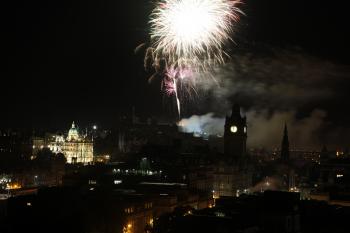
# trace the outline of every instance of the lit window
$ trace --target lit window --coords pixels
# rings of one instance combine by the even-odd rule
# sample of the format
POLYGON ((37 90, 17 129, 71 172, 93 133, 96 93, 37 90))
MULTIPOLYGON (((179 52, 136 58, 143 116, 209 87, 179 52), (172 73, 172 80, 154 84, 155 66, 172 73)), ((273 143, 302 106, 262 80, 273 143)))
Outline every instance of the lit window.
POLYGON ((148 209, 152 207, 152 203, 145 203, 145 208, 148 209))
POLYGON ((124 211, 124 212, 129 214, 134 212, 134 211, 133 207, 129 207, 131 208, 126 208, 124 211))
POLYGON ((225 217, 225 214, 221 212, 215 212, 215 215, 218 217, 225 217))
POLYGON ((122 180, 114 180, 114 184, 121 184, 122 182, 122 180))
POLYGON ((96 184, 97 183, 96 180, 89 180, 89 182, 87 183, 92 184, 96 184))

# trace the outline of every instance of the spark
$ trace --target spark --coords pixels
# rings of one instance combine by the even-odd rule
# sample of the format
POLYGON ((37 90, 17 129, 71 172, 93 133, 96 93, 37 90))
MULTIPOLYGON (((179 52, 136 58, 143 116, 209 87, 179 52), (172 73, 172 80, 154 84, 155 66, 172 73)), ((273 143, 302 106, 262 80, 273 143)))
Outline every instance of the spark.
POLYGON ((167 76, 164 81, 165 91, 168 95, 170 95, 174 94, 176 99, 176 103, 179 119, 181 118, 181 108, 180 101, 178 95, 177 81, 175 81, 179 78, 181 79, 185 77, 185 73, 181 70, 178 70, 173 68, 168 70, 166 76, 167 76))
POLYGON ((194 74, 205 73, 210 68, 223 63, 228 56, 224 49, 225 45, 232 40, 231 36, 236 22, 242 12, 238 7, 240 0, 158 0, 151 14, 149 23, 150 27, 151 47, 147 49, 144 63, 146 71, 151 67, 159 74, 164 75, 162 84, 167 95, 175 95, 179 118, 181 115, 180 102, 177 84, 191 86, 187 90, 196 89, 192 86, 195 82, 194 77, 202 76, 194 74))
POLYGON ((226 54, 223 49, 223 45, 230 40, 234 24, 238 19, 241 12, 237 6, 241 2, 237 0, 162 0, 156 6, 151 15, 150 23, 151 27, 150 35, 156 58, 163 58, 167 60, 168 64, 181 68, 189 68, 196 71, 211 65, 222 63, 226 54))

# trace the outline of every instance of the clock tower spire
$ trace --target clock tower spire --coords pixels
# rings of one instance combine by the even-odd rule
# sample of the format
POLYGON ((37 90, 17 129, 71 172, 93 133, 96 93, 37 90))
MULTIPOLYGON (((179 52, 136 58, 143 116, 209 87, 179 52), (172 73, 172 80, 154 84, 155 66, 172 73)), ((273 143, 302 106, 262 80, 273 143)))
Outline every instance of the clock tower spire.
POLYGON ((246 117, 242 117, 240 112, 241 108, 238 104, 233 104, 231 116, 226 116, 224 135, 224 152, 226 157, 231 158, 240 159, 238 158, 243 158, 246 153, 247 128, 246 117))

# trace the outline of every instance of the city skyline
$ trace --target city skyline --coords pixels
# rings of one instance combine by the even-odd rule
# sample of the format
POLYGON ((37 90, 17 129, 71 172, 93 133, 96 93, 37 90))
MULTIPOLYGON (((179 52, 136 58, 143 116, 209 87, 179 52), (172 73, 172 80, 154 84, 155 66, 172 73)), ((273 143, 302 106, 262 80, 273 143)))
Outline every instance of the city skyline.
POLYGON ((348 105, 350 80, 348 8, 344 1, 304 0, 83 0, 32 0, 4 1, 0 15, 2 26, 0 113, 0 232, 8 233, 27 232, 122 233, 214 233, 233 232, 268 233, 348 233, 350 213, 350 112, 348 105))
MULTIPOLYGON (((77 2, 51 2, 39 1, 35 3, 20 2, 15 6, 11 3, 6 3, 9 11, 1 16, 10 19, 5 26, 6 31, 3 68, 1 74, 6 85, 0 96, 3 112, 1 116, 0 128, 19 128, 55 130, 64 128, 75 119, 85 126, 91 122, 113 128, 121 116, 130 115, 134 106, 137 114, 144 117, 155 117, 171 121, 177 118, 173 112, 169 113, 171 99, 164 98, 159 90, 160 83, 147 84, 148 75, 143 69, 143 54, 135 54, 134 50, 141 43, 148 40, 149 27, 147 20, 153 5, 147 1, 125 2, 104 1, 97 4, 90 2, 84 4, 77 2)), ((287 120, 293 129, 305 126, 304 122, 320 122, 317 126, 307 123, 308 135, 312 135, 319 144, 347 143, 344 139, 348 137, 350 125, 348 119, 350 114, 346 106, 338 106, 348 98, 349 74, 346 16, 342 3, 330 4, 325 1, 311 1, 305 2, 265 0, 258 3, 251 1, 244 1, 241 7, 244 13, 235 31, 234 40, 229 52, 232 59, 215 76, 218 83, 203 84, 197 87, 198 95, 192 93, 190 98, 186 97, 181 118, 187 119, 194 115, 202 116, 211 113, 220 118, 228 114, 232 103, 239 102, 250 116, 250 125, 265 125, 269 128, 277 128, 287 120)))

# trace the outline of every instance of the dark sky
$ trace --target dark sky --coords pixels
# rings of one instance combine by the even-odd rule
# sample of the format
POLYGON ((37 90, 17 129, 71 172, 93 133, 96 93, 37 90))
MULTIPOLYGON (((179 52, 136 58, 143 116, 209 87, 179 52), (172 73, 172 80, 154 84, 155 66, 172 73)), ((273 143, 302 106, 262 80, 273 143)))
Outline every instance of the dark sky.
MULTIPOLYGON (((134 0, 119 1, 115 0, 101 0, 97 1, 87 0, 39 0, 35 1, 16 0, 2 2, 1 11, 1 53, 2 57, 1 68, 1 90, 0 94, 1 118, 0 127, 14 127, 19 126, 53 128, 66 127, 73 119, 82 123, 95 122, 106 125, 112 125, 119 115, 129 110, 133 104, 143 114, 147 113, 148 105, 153 112, 161 109, 160 101, 155 100, 157 90, 150 88, 147 84, 142 62, 142 55, 134 55, 134 48, 147 39, 147 18, 151 8, 150 1, 134 0)), ((246 14, 242 19, 236 34, 236 47, 254 51, 262 45, 271 48, 298 48, 309 55, 348 68, 349 40, 349 17, 345 1, 303 0, 245 0, 243 9, 246 14)), ((346 79, 332 86, 332 91, 341 94, 327 100, 322 107, 333 113, 332 120, 338 124, 346 124, 350 115, 347 102, 350 96, 346 79), (343 107, 334 107, 342 103, 343 107)), ((309 103, 310 109, 319 107, 309 103)))

